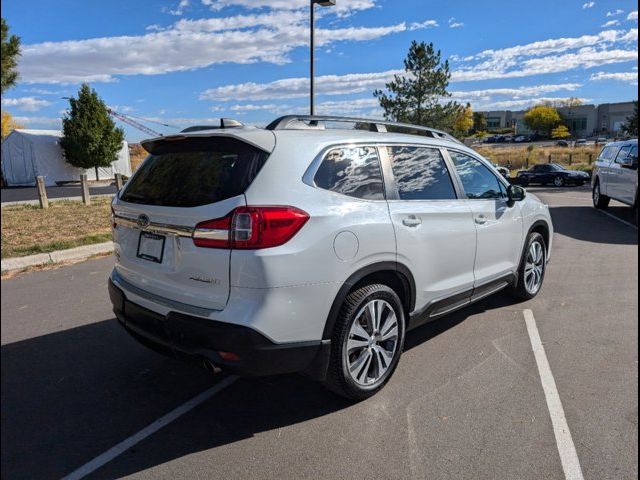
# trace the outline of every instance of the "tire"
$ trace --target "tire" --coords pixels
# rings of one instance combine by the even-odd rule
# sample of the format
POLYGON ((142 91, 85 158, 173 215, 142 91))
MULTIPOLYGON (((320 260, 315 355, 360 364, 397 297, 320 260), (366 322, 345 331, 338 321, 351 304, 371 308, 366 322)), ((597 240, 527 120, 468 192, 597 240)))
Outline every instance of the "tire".
POLYGON ((542 286, 546 272, 547 248, 546 243, 542 235, 536 232, 532 232, 528 236, 518 270, 518 279, 512 290, 513 295, 516 299, 525 301, 534 298, 539 292, 542 286), (537 275, 535 288, 531 288, 530 277, 531 273, 537 275), (541 249, 537 250, 541 256, 539 258, 531 253, 534 243, 541 249), (531 265, 535 266, 535 272, 531 272, 531 265))
POLYGON ((562 187, 565 185, 565 181, 562 177, 558 176, 556 176, 553 181, 554 186, 558 187, 562 187))
POLYGON ((401 300, 390 287, 380 284, 370 284, 358 288, 350 293, 345 299, 338 316, 331 339, 331 350, 327 375, 323 385, 338 395, 357 401, 363 400, 372 396, 383 388, 395 371, 403 349, 405 334, 405 315, 401 300), (373 304, 380 313, 380 321, 376 329, 372 322, 370 312, 373 304), (395 337, 383 340, 383 336, 395 333, 391 322, 396 319, 395 337), (392 319, 390 311, 395 315, 392 319), (386 354, 393 350, 390 356, 386 354))
POLYGON ((600 187, 599 180, 596 180, 592 192, 592 196, 593 204, 596 209, 605 209, 609 206, 610 198, 600 193, 600 187))

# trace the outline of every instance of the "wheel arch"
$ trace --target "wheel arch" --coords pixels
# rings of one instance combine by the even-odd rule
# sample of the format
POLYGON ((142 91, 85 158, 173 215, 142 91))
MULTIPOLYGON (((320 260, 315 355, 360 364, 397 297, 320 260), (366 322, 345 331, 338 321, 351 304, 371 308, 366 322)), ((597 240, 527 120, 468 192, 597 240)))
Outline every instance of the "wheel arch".
POLYGON ((409 314, 415 307, 416 290, 414 277, 406 266, 398 262, 386 261, 368 265, 354 272, 342 285, 332 303, 325 325, 322 338, 325 340, 330 339, 342 305, 346 297, 354 288, 364 284, 375 283, 380 283, 388 286, 396 292, 402 301, 405 312, 405 321, 408 321, 409 314))

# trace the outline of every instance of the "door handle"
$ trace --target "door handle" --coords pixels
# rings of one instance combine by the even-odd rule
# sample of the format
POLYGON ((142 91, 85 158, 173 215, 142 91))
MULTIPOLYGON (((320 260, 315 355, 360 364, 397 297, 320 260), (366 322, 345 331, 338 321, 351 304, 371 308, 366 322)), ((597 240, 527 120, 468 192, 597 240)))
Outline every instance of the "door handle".
POLYGON ((415 227, 419 226, 422 222, 422 220, 418 217, 414 215, 410 215, 409 217, 403 219, 402 221, 403 225, 404 225, 408 227, 415 227))
POLYGON ((486 223, 487 221, 487 219, 485 215, 479 215, 475 217, 475 223, 479 224, 481 225, 486 223))

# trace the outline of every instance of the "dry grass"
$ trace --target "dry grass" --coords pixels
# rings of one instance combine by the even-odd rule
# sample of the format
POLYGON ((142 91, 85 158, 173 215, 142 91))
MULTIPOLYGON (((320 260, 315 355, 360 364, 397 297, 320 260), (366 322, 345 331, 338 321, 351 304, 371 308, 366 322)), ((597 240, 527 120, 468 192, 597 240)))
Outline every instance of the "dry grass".
POLYGON ((473 147, 476 151, 486 158, 502 166, 507 166, 515 170, 522 169, 534 164, 551 162, 563 164, 568 166, 585 165, 589 165, 593 163, 602 149, 602 145, 598 146, 593 146, 580 147, 576 148, 570 147, 565 148, 561 147, 535 147, 532 149, 525 146, 501 147, 491 147, 485 146, 473 147))
POLYGON ((26 205, 3 207, 2 212, 1 258, 8 258, 48 252, 90 244, 100 243, 111 239, 110 220, 110 198, 93 198, 91 206, 86 206, 82 203, 77 201, 67 201, 51 202, 49 209, 43 210, 36 206, 26 205))

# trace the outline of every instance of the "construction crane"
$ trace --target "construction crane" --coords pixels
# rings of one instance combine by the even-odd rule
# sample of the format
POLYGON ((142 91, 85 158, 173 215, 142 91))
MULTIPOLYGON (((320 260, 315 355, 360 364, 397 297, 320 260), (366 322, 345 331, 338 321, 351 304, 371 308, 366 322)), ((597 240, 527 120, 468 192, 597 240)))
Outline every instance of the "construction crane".
MULTIPOLYGON (((130 116, 119 113, 110 108, 107 108, 108 113, 119 120, 135 128, 155 137, 163 136, 163 134, 152 129, 146 126, 135 120, 130 116)), ((166 126, 171 126, 164 124, 160 124, 166 126)), ((159 122, 152 122, 155 123, 161 123, 159 122)))

